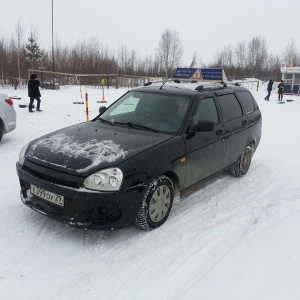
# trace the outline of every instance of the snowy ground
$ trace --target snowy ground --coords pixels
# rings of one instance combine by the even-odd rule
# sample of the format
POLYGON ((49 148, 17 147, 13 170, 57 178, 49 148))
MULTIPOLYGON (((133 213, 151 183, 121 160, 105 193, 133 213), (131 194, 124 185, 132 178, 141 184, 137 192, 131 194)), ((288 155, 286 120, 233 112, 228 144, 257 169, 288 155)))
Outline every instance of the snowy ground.
MULTIPOLYGON (((14 100, 17 117, 17 129, 4 136, 0 146, 0 299, 20 300, 45 299, 157 299, 161 300, 170 299, 233 300, 237 299, 292 300, 300 299, 300 179, 299 157, 300 149, 299 129, 300 97, 284 95, 284 99, 295 100, 278 106, 276 91, 272 94, 270 102, 264 101, 266 86, 261 86, 257 93, 255 86, 249 85, 263 113, 263 135, 249 171, 245 177, 238 179, 224 174, 200 186, 197 191, 185 197, 180 204, 174 207, 168 220, 162 227, 150 232, 145 232, 134 227, 113 231, 94 231, 75 229, 54 221, 26 207, 20 200, 18 179, 16 174, 15 165, 22 146, 32 139, 65 126, 85 121, 85 106, 72 103, 81 100, 79 86, 53 91, 42 90, 42 113, 29 114, 26 108, 19 108, 19 104, 28 103, 27 90, 0 90, 10 96, 21 96, 22 100, 14 100)), ((90 118, 96 116, 102 97, 102 90, 88 89, 90 118)), ((128 89, 105 90, 105 97, 109 104, 128 89)))

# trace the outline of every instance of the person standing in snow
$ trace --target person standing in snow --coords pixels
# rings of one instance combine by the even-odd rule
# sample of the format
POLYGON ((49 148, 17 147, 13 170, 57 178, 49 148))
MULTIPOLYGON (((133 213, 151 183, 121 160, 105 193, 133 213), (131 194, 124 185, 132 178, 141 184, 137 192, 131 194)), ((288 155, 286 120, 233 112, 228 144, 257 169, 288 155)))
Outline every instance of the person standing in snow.
POLYGON ((282 101, 284 92, 284 83, 282 79, 278 86, 278 101, 282 101))
POLYGON ((37 107, 36 111, 42 112, 41 111, 40 106, 41 98, 40 100, 41 94, 39 89, 40 83, 39 79, 38 81, 38 76, 35 74, 31 74, 30 79, 28 82, 28 95, 30 98, 29 108, 29 112, 34 112, 32 109, 34 100, 37 100, 37 107))
POLYGON ((271 78, 270 80, 267 87, 268 94, 264 99, 267 101, 269 101, 270 96, 272 89, 273 84, 273 80, 271 78))

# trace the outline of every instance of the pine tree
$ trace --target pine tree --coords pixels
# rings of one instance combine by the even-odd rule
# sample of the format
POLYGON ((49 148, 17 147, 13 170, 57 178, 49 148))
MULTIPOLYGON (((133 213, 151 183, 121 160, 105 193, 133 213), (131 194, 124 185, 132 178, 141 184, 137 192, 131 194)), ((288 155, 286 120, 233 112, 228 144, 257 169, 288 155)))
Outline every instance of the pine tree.
POLYGON ((31 68, 32 70, 35 62, 39 62, 43 60, 45 55, 44 54, 44 50, 41 50, 39 46, 38 45, 31 35, 31 37, 28 38, 29 43, 24 45, 24 46, 22 49, 22 53, 25 60, 26 61, 31 63, 31 68))

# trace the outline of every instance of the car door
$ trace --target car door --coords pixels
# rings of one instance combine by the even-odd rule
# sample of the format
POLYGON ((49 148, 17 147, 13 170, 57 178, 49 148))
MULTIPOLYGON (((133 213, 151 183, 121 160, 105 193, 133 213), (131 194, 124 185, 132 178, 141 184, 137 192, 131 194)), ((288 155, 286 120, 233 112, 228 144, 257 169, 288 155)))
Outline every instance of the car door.
POLYGON ((220 118, 214 97, 212 94, 203 96, 195 100, 188 120, 189 132, 184 136, 187 155, 187 166, 186 187, 191 185, 204 178, 220 170, 224 158, 225 148, 225 143, 223 139, 224 130, 223 126, 220 122, 220 118), (204 120, 214 121, 215 127, 213 131, 199 132, 193 132, 191 129, 193 125, 204 120))
POLYGON ((225 136, 226 148, 225 155, 223 163, 221 168, 225 168, 231 164, 237 162, 242 152, 247 145, 249 138, 249 122, 247 116, 243 114, 243 111, 241 105, 236 96, 233 92, 225 92, 223 95, 220 91, 217 95, 217 99, 221 109, 224 127, 225 133, 224 138, 225 136))
POLYGON ((234 92, 237 96, 244 109, 244 113, 247 117, 249 122, 249 141, 254 141, 254 146, 257 147, 259 143, 261 138, 261 134, 262 120, 261 113, 257 104, 253 96, 249 91, 245 90, 239 90, 234 92))

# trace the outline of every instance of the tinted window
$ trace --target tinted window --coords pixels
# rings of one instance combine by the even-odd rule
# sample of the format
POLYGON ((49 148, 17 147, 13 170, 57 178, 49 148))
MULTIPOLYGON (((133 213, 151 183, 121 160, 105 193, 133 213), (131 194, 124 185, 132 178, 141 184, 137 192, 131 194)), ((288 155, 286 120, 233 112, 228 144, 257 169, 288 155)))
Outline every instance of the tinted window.
POLYGON ((214 121, 216 125, 217 124, 219 123, 219 120, 217 111, 215 103, 213 97, 209 97, 201 100, 198 105, 193 116, 193 124, 197 124, 199 120, 205 120, 214 121))
POLYGON ((222 111, 223 117, 225 122, 228 121, 241 117, 243 115, 242 110, 242 109, 239 102, 234 94, 226 94, 228 95, 224 95, 218 96, 218 97, 222 111))
POLYGON ((236 93, 244 109, 245 113, 246 114, 250 113, 254 111, 254 101, 252 96, 249 92, 245 91, 237 91, 236 93))
POLYGON ((178 132, 183 125, 191 100, 191 98, 182 96, 144 92, 146 93, 133 91, 126 94, 108 108, 105 112, 101 114, 101 120, 104 120, 118 126, 128 126, 131 122, 131 128, 142 130, 154 130, 160 132, 174 133, 178 132))

